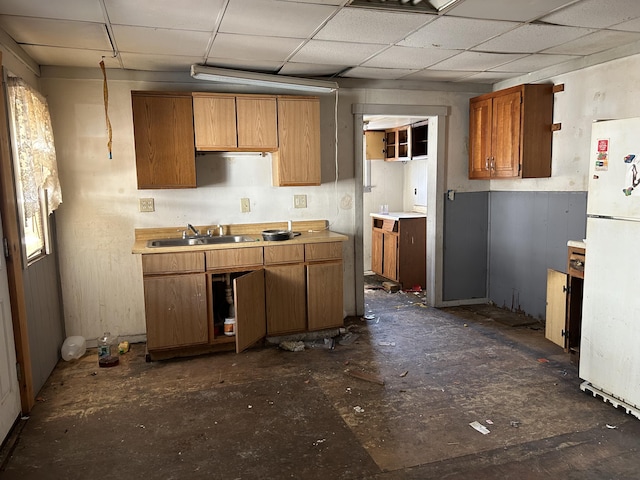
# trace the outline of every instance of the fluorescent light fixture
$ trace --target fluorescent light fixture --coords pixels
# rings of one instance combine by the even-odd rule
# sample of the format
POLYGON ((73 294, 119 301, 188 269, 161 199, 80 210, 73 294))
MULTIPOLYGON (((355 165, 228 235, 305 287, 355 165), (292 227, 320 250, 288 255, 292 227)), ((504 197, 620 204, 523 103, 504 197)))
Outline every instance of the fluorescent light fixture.
POLYGON ((353 7, 358 7, 380 9, 385 9, 399 11, 425 13, 438 13, 446 9, 460 0, 371 0, 352 0, 346 5, 353 7))
POLYGON ((205 66, 195 64, 191 66, 191 77, 196 79, 222 83, 285 89, 313 93, 329 93, 338 89, 338 84, 335 82, 270 74, 266 74, 222 68, 205 66))

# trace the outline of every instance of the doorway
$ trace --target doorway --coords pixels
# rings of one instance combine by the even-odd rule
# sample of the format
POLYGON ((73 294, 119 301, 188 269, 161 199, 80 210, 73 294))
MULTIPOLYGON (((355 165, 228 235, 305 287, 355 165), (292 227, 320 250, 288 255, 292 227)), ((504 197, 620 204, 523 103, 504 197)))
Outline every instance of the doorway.
POLYGON ((365 211, 364 158, 363 154, 365 119, 371 124, 371 120, 380 117, 392 117, 396 119, 429 118, 429 141, 432 145, 429 151, 429 158, 425 165, 426 177, 425 181, 426 195, 426 206, 424 210, 426 214, 426 286, 425 299, 430 306, 440 306, 442 300, 442 228, 444 193, 445 189, 444 172, 445 147, 447 119, 449 108, 445 106, 418 106, 354 104, 352 110, 354 117, 354 150, 356 181, 356 238, 354 255, 356 315, 364 315, 365 229, 371 230, 368 222, 369 212, 365 211))

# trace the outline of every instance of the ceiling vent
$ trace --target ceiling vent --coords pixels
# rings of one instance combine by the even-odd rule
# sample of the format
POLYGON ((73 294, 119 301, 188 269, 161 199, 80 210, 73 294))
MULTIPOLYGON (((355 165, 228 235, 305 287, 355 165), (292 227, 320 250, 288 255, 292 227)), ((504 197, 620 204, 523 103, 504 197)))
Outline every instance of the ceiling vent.
POLYGON ((399 11, 437 14, 457 3, 460 0, 351 0, 347 6, 375 9, 379 9, 399 11))

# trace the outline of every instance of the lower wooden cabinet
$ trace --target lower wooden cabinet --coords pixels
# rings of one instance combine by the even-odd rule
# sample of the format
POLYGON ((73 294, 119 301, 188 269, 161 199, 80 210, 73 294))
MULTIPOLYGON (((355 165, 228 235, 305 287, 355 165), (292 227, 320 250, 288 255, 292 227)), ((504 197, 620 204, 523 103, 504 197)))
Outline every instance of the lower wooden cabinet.
POLYGON ((426 288, 426 217, 391 218, 382 215, 372 219, 371 266, 373 272, 390 280, 400 283, 404 289, 418 286, 426 288))
POLYGON ((208 342, 208 320, 207 309, 206 276, 203 274, 167 275, 144 278, 144 283, 147 337, 147 346, 148 350, 180 347, 190 345, 204 344, 208 342))
POLYGON ((195 252, 156 254, 143 254, 142 259, 149 360, 234 348, 239 353, 269 335, 282 335, 343 326, 343 275, 341 242, 221 249, 195 252), (235 321, 235 336, 225 336, 221 322, 229 313, 229 286, 232 286, 235 321))
POLYGON ((294 264, 290 265, 271 266, 265 267, 265 279, 267 318, 267 334, 272 335, 280 335, 305 331, 307 326, 306 311, 307 306, 305 286, 305 264, 294 264))
POLYGON ((343 310, 343 263, 338 262, 311 264, 307 265, 307 294, 308 316, 308 330, 319 330, 342 326, 344 317, 343 310))

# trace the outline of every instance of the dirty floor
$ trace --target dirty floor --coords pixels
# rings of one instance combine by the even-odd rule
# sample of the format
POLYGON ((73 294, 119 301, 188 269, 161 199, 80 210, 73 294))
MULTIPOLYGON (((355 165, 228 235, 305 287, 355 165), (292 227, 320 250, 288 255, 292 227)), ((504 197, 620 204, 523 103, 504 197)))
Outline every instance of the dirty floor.
POLYGON ((423 306, 421 293, 387 293, 369 281, 365 296, 367 316, 347 321, 348 333, 337 338, 334 350, 322 341, 311 342, 303 352, 290 352, 269 345, 240 354, 228 353, 147 363, 143 344, 136 344, 115 368, 98 368, 96 352, 92 349, 79 361, 59 363, 41 392, 29 418, 21 421, 14 436, 3 450, 0 479, 61 479, 113 478, 176 479, 559 479, 637 479, 640 475, 640 421, 581 391, 577 370, 563 350, 544 339, 544 329, 536 322, 487 305, 439 310, 423 306), (491 432, 485 435, 468 425, 475 421, 491 432))

